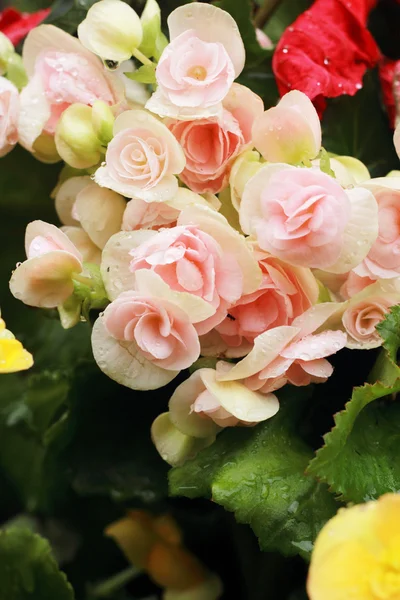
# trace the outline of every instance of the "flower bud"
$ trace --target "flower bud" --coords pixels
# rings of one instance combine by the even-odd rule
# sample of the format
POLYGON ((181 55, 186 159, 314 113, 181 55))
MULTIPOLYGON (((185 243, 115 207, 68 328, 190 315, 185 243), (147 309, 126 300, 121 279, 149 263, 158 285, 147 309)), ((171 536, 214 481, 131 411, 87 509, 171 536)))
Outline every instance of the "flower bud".
POLYGON ((28 78, 23 64, 22 57, 16 53, 12 53, 8 60, 6 69, 7 71, 7 77, 20 91, 28 82, 28 78))
POLYGON ((94 102, 92 109, 92 123, 95 134, 103 145, 107 145, 111 141, 113 134, 114 116, 110 107, 104 102, 99 100, 94 102))
POLYGON ((255 119, 252 130, 252 135, 255 148, 260 152, 266 161, 286 163, 296 165, 303 162, 307 163, 318 155, 321 147, 321 127, 318 115, 310 99, 300 91, 294 90, 285 95, 280 101, 276 107, 271 108, 255 119))
POLYGON ((93 126, 92 113, 92 108, 82 104, 76 103, 67 108, 63 113, 57 125, 55 136, 55 143, 58 153, 65 162, 74 168, 83 169, 96 165, 100 161, 102 154, 101 150, 102 145, 96 134, 93 126))
POLYGON ((0 32, 0 75, 4 75, 7 70, 7 64, 9 60, 14 53, 14 47, 10 40, 9 40, 7 36, 0 32))
POLYGON ((139 49, 146 57, 155 57, 157 61, 168 43, 168 40, 162 32, 161 27, 161 19, 160 8, 156 0, 147 0, 145 7, 141 16, 141 20, 143 31, 143 38, 139 49))
POLYGON ((43 163, 52 164, 60 161, 60 156, 57 150, 54 138, 54 136, 46 133, 42 133, 35 141, 33 145, 33 150, 36 158, 43 163))
POLYGON ((78 26, 78 36, 82 44, 88 49, 99 56, 105 61, 121 62, 130 58, 136 48, 138 48, 142 40, 142 25, 139 16, 128 4, 120 0, 102 0, 93 5, 89 10, 85 20, 78 26))

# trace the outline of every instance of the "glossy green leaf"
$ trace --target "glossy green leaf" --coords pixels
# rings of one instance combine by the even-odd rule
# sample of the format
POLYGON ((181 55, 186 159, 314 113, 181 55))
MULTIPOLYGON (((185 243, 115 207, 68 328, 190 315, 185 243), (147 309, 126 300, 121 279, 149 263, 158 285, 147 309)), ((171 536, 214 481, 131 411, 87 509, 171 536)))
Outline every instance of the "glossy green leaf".
POLYGON ((301 440, 297 432, 297 414, 304 391, 288 389, 281 394, 282 402, 281 410, 275 417, 253 428, 237 428, 224 430, 213 445, 199 453, 195 459, 170 471, 170 492, 174 495, 182 495, 190 498, 203 497, 210 498, 228 510, 234 512, 237 522, 250 524, 258 538, 262 549, 270 551, 276 550, 287 555, 300 554, 307 557, 312 549, 314 539, 322 526, 337 511, 337 504, 325 486, 303 474, 313 451, 301 440))

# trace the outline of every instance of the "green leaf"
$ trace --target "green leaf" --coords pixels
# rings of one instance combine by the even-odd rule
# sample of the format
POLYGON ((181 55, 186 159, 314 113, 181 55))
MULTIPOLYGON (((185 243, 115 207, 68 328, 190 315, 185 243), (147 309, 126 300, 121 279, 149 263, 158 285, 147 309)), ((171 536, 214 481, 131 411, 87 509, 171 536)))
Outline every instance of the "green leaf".
POLYGON ((128 72, 124 73, 125 76, 132 80, 147 84, 155 84, 156 82, 155 69, 155 65, 144 65, 140 67, 140 68, 133 72, 128 72))
POLYGON ((335 415, 335 426, 324 438, 324 446, 318 450, 308 469, 308 473, 329 484, 332 491, 340 495, 345 501, 360 502, 377 497, 386 492, 400 490, 400 432, 398 432, 399 406, 390 402, 369 405, 382 398, 393 398, 396 393, 400 392, 400 369, 394 361, 400 342, 399 332, 400 320, 400 306, 396 306, 379 326, 379 331, 384 339, 385 350, 381 353, 370 377, 377 381, 354 389, 351 399, 346 405, 344 410, 335 415))
POLYGON ((73 590, 66 577, 59 569, 53 556, 48 542, 44 539, 28 530, 15 527, 0 531, 0 600, 74 600, 73 590))
POLYGON ((325 486, 304 475, 305 470, 312 452, 299 436, 295 415, 308 392, 288 388, 281 393, 281 409, 277 416, 253 428, 237 428, 224 430, 213 445, 199 453, 195 459, 170 471, 170 492, 174 495, 183 495, 190 498, 207 497, 220 504, 227 510, 234 512, 237 522, 250 524, 259 539, 261 549, 270 551, 277 550, 286 555, 300 554, 307 557, 311 551, 314 539, 322 526, 337 511, 337 504, 325 486))
POLYGON ((139 49, 143 54, 149 58, 153 57, 157 60, 159 59, 163 50, 168 43, 167 39, 161 31, 161 15, 160 8, 156 0, 147 0, 145 7, 142 13, 141 18, 143 33, 143 38, 139 49))
POLYGON ((366 164, 372 176, 386 175, 390 170, 397 168, 398 162, 393 143, 393 133, 390 128, 380 100, 380 85, 375 72, 369 72, 364 78, 363 87, 354 97, 344 96, 329 100, 322 122, 323 138, 323 145, 329 152, 356 157, 366 164))

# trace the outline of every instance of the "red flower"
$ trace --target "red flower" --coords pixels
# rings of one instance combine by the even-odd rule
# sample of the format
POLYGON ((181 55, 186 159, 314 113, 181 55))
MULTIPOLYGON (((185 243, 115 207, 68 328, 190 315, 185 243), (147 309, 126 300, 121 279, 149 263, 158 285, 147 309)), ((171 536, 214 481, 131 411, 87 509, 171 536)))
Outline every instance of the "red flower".
POLYGON ((390 123, 390 124, 394 129, 397 112, 400 116, 400 60, 391 60, 387 58, 383 58, 379 64, 379 77, 380 79, 384 103, 386 107, 390 123))
POLYGON ((42 22, 47 17, 50 12, 50 8, 40 10, 34 13, 23 13, 13 8, 7 8, 0 12, 0 31, 7 36, 14 45, 16 45, 26 36, 28 32, 42 22))
POLYGON ((294 23, 285 31, 276 48, 272 65, 281 96, 291 89, 298 89, 308 95, 322 112, 325 103, 324 98, 336 97, 343 94, 354 95, 362 86, 362 79, 367 69, 373 67, 381 57, 378 47, 365 25, 369 12, 376 4, 378 0, 316 0, 310 9, 300 15, 294 23))

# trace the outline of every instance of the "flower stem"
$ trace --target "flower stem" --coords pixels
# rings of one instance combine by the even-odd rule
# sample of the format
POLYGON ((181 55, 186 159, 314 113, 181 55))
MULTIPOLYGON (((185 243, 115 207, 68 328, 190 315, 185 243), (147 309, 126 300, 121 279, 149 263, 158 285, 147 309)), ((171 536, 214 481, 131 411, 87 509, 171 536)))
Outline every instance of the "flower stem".
POLYGON ((132 566, 120 572, 106 580, 99 583, 90 589, 90 597, 95 598, 106 598, 110 596, 123 587, 133 579, 140 575, 142 571, 137 568, 132 566))
POLYGON ((255 16, 254 23, 256 27, 262 29, 270 17, 281 1, 282 0, 264 0, 264 2, 257 12, 255 16))
POLYGON ((153 66, 154 64, 150 59, 145 56, 142 52, 137 49, 136 48, 133 52, 133 56, 136 58, 145 65, 153 66))

